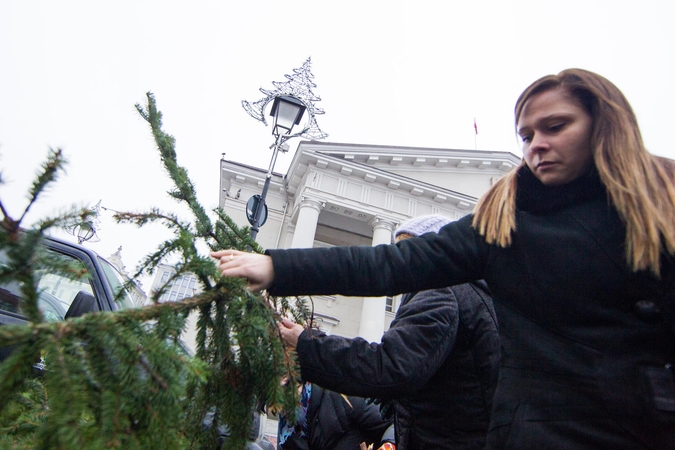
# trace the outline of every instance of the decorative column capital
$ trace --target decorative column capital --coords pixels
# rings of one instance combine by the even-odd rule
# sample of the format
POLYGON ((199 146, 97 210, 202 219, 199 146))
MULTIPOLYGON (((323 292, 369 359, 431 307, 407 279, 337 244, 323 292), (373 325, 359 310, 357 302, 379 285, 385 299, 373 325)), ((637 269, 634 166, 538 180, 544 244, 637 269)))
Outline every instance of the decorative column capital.
POLYGON ((306 207, 310 208, 315 209, 318 214, 325 206, 325 201, 320 200, 306 196, 302 196, 297 208, 306 208, 306 207))
POLYGON ((372 245, 387 244, 391 244, 393 235, 393 231, 396 224, 393 220, 380 217, 377 217, 371 221, 371 225, 373 228, 373 236, 372 245))
POLYGON ((296 207, 297 214, 296 225, 291 245, 292 248, 309 248, 313 247, 314 236, 315 236, 319 215, 326 202, 313 198, 302 196, 296 207))
POLYGON ((376 216, 370 223, 374 231, 380 229, 388 231, 389 233, 393 233, 394 230, 397 225, 397 222, 391 219, 376 216))

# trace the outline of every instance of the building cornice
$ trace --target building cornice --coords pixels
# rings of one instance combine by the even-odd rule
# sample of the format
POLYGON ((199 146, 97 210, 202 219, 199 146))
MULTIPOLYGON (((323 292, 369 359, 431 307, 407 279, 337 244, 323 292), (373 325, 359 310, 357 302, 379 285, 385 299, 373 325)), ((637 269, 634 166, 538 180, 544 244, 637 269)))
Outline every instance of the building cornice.
MULTIPOLYGON (((315 141, 301 141, 298 146, 296 155, 302 151, 307 151, 331 156, 337 159, 342 159, 369 165, 387 167, 402 167, 409 166, 418 169, 427 168, 432 170, 441 167, 448 169, 464 169, 493 170, 503 173, 507 172, 520 163, 521 158, 509 152, 501 151, 472 150, 464 149, 447 149, 423 147, 413 147, 328 143, 315 141)), ((295 157, 291 167, 297 162, 295 157)))
MULTIPOLYGON (((263 188, 267 172, 265 169, 258 168, 232 161, 226 160, 221 160, 221 171, 226 171, 230 174, 229 178, 233 180, 240 185, 254 185, 261 189, 263 188)), ((270 190, 284 191, 284 176, 276 172, 272 172, 270 190)))
POLYGON ((340 177, 345 177, 360 181, 368 185, 380 185, 383 189, 404 192, 415 197, 425 197, 437 203, 443 203, 447 201, 459 205, 464 209, 469 209, 474 205, 477 199, 469 195, 410 178, 394 172, 390 172, 383 168, 367 165, 353 161, 339 159, 332 155, 318 154, 312 151, 299 148, 295 159, 299 164, 292 166, 285 178, 288 194, 295 194, 303 179, 310 167, 324 173, 333 173, 340 177))

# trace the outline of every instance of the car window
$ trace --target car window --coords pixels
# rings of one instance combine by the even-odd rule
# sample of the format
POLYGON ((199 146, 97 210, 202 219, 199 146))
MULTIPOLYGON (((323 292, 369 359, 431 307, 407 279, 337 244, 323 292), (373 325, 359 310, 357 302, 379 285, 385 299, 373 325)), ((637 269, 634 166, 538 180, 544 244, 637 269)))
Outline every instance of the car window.
MULTIPOLYGON (((63 320, 76 295, 81 291, 89 294, 94 295, 90 280, 90 275, 86 274, 80 278, 76 279, 48 270, 38 271, 39 275, 38 283, 39 299, 38 305, 43 313, 45 320, 50 321, 54 321, 63 320)), ((84 266, 79 260, 67 255, 59 254, 59 257, 76 266, 80 266, 84 270, 84 266)))
MULTIPOLYGON (((51 250, 47 250, 52 258, 57 258, 61 266, 69 268, 68 272, 82 274, 78 277, 62 273, 52 268, 38 268, 34 273, 38 295, 38 305, 46 321, 56 321, 64 319, 69 308, 78 293, 83 292, 87 294, 94 295, 90 280, 90 276, 82 262, 74 257, 56 252, 51 250)), ((0 284, 0 308, 6 311, 23 315, 20 286, 17 281, 0 284)), ((7 257, 0 254, 0 261, 5 262, 7 257)))
POLYGON ((20 288, 17 282, 6 283, 0 284, 0 309, 6 311, 16 313, 20 313, 20 288))
POLYGON ((118 307, 121 309, 133 308, 135 305, 127 289, 124 289, 125 280, 115 267, 106 260, 99 257, 99 261, 103 270, 103 275, 105 276, 113 290, 118 307), (120 290, 123 293, 120 295, 120 290))

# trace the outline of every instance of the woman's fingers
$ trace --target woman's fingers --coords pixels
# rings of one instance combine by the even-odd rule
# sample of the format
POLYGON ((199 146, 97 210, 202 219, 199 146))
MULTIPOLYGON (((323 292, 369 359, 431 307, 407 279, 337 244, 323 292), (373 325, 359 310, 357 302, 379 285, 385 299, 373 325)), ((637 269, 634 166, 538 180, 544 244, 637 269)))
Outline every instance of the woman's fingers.
POLYGON ((272 282, 274 277, 273 264, 270 256, 238 251, 231 249, 212 252, 211 256, 219 260, 218 267, 223 276, 243 278, 247 279, 251 290, 258 291, 268 288, 272 282))

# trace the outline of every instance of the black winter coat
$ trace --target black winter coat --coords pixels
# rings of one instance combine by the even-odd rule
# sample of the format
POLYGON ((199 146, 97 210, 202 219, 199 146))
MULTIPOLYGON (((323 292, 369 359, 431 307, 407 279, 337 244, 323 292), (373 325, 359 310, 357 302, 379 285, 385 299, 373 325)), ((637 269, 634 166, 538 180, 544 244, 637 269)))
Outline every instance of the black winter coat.
POLYGON ((367 444, 374 443, 375 449, 379 445, 381 437, 392 422, 383 420, 376 405, 366 403, 363 398, 350 396, 346 398, 340 394, 329 390, 325 390, 317 384, 312 384, 312 391, 307 412, 308 436, 307 440, 293 436, 282 446, 280 450, 358 450, 362 441, 367 444))
POLYGON ((632 272, 625 260, 625 229, 595 172, 560 187, 545 187, 524 167, 519 175, 515 233, 510 248, 491 246, 471 227, 471 215, 444 227, 438 234, 430 233, 392 245, 277 251, 271 251, 275 276, 270 292, 275 295, 296 294, 332 294, 378 296, 427 289, 485 279, 491 290, 499 322, 502 351, 498 385, 493 404, 488 446, 494 448, 534 449, 539 448, 655 448, 675 448, 675 383, 672 372, 675 361, 675 263, 672 256, 663 254, 661 280, 647 272, 632 272))
POLYGON ((397 450, 438 449, 480 449, 484 447, 489 423, 489 414, 496 385, 499 356, 499 339, 494 310, 485 282, 467 284, 405 295, 395 317, 380 344, 370 343, 361 338, 350 339, 332 335, 312 336, 307 330, 300 335, 297 346, 297 352, 303 378, 334 390, 360 396, 392 399, 395 415, 397 450))

